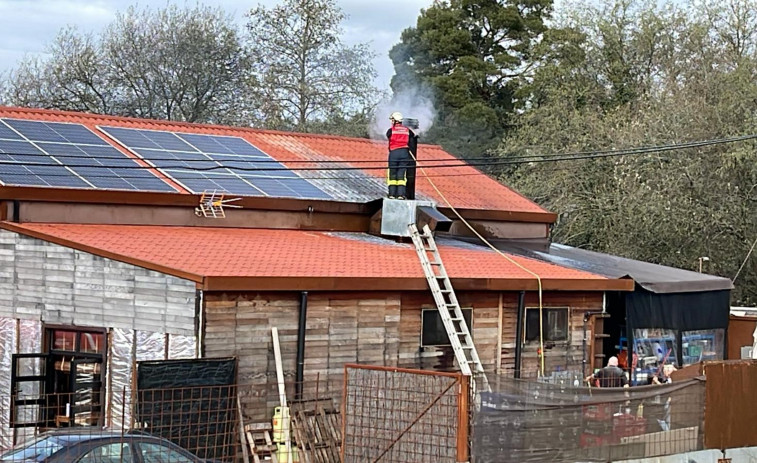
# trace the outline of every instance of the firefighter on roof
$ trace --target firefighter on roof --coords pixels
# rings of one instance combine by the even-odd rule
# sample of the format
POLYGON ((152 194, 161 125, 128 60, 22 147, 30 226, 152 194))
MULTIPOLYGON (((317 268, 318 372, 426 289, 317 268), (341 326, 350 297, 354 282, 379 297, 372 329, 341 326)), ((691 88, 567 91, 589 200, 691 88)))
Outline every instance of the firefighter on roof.
POLYGON ((403 125, 403 115, 398 112, 393 112, 390 117, 392 126, 386 133, 388 140, 389 150, 388 165, 389 169, 388 176, 388 197, 392 199, 414 199, 414 181, 410 182, 412 187, 408 190, 408 176, 414 180, 415 168, 415 158, 417 147, 417 135, 409 128, 403 125))

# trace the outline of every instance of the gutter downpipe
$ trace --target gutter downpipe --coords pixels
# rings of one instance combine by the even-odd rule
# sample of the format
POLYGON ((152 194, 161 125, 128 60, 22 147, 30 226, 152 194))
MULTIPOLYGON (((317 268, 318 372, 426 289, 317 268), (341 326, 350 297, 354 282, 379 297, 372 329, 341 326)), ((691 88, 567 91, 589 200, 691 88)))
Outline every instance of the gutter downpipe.
POLYGON ((299 401, 302 397, 303 384, 304 378, 304 356, 306 329, 307 307, 308 295, 307 291, 303 291, 302 290, 300 300, 297 344, 296 365, 295 392, 295 399, 299 401))
POLYGON ((515 353, 515 361, 514 378, 518 379, 521 378, 521 364, 522 350, 523 328, 525 309, 525 290, 520 290, 518 297, 518 303, 516 320, 515 353))

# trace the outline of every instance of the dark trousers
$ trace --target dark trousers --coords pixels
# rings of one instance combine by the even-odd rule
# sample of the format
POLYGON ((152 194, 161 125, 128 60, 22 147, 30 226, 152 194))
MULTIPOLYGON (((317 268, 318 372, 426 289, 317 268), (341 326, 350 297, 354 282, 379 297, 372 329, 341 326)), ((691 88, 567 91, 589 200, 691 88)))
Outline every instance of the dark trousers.
POLYGON ((401 148, 390 151, 388 162, 389 167, 388 184, 388 196, 393 197, 407 197, 407 173, 412 164, 412 159, 407 148, 401 148))

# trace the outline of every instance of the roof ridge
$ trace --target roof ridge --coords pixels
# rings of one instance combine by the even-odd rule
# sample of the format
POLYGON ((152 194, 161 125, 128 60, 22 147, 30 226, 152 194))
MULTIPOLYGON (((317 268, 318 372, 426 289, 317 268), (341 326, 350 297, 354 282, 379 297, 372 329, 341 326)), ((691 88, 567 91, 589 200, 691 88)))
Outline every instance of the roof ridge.
MULTIPOLYGON (((12 112, 42 114, 116 121, 124 123, 133 123, 137 122, 162 126, 172 126, 185 127, 194 129, 201 128, 212 130, 237 131, 259 134, 290 136, 309 138, 318 138, 377 143, 382 144, 385 140, 376 140, 369 138, 353 137, 329 134, 310 133, 247 127, 232 125, 227 125, 155 119, 111 115, 87 112, 55 109, 33 108, 0 105, 0 118, 4 112, 12 112)), ((443 148, 437 144, 427 144, 421 143, 420 146, 443 148)))

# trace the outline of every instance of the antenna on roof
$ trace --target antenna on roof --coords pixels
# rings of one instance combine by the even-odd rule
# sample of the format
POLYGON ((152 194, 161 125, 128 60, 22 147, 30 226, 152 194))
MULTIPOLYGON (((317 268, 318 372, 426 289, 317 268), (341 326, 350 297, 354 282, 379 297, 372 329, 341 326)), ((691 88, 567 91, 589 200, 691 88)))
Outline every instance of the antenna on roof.
POLYGON ((212 192, 205 190, 201 196, 199 206, 195 208, 195 215, 207 218, 225 218, 225 214, 224 207, 237 208, 242 208, 242 206, 232 205, 228 203, 240 200, 241 198, 236 198, 224 199, 224 193, 220 193, 216 190, 212 190, 212 192))

